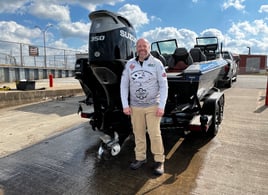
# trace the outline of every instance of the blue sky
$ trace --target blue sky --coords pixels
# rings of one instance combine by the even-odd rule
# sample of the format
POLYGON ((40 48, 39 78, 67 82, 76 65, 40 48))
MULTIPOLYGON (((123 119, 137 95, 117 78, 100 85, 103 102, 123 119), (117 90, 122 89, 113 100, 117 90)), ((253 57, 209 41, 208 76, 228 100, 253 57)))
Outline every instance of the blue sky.
POLYGON ((188 48, 193 47, 196 36, 216 35, 224 43, 224 48, 232 51, 236 53, 244 54, 248 52, 248 47, 251 47, 252 54, 268 54, 268 0, 159 0, 42 0, 10 0, 0 2, 0 41, 10 41, 43 46, 43 36, 41 30, 34 27, 38 25, 41 29, 45 29, 47 25, 52 24, 53 26, 48 28, 46 35, 46 44, 51 47, 83 51, 87 51, 88 34, 91 22, 88 18, 88 14, 93 11, 103 9, 119 13, 130 20, 136 30, 138 37, 144 37, 151 41, 161 40, 171 38, 176 38, 180 46, 184 46, 188 48))

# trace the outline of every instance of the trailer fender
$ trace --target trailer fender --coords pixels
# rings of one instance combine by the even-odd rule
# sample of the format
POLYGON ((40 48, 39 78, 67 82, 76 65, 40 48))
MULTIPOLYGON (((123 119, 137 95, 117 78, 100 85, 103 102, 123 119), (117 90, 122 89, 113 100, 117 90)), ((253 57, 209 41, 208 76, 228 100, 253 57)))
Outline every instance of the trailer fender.
POLYGON ((204 114, 213 114, 215 110, 215 105, 218 104, 223 104, 224 106, 224 93, 220 92, 215 92, 210 95, 210 96, 205 99, 202 107, 201 113, 204 114))
POLYGON ((213 136, 214 136, 218 133, 218 129, 220 124, 221 123, 223 118, 224 104, 225 99, 224 98, 224 93, 220 92, 214 92, 207 98, 205 100, 201 111, 202 115, 211 115, 212 117, 212 121, 210 126, 208 129, 207 133, 208 133, 213 136))

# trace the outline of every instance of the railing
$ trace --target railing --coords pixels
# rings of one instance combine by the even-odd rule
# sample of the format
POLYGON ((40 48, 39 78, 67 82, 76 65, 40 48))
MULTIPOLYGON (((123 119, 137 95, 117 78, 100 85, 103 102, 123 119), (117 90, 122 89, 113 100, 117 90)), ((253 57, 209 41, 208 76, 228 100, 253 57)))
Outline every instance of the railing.
POLYGON ((13 56, 9 55, 5 53, 0 53, 0 64, 5 64, 16 65, 17 63, 16 62, 16 58, 13 56))
POLYGON ((59 68, 72 69, 74 68, 75 60, 76 60, 75 56, 79 51, 63 49, 48 47, 45 48, 47 52, 44 52, 44 46, 35 46, 28 44, 21 43, 15 42, 4 41, 0 40, 0 64, 9 65, 33 67, 59 68), (46 55, 43 54, 46 53, 46 55))
POLYGON ((14 42, 2 41, 0 39, 0 82, 10 82, 22 80, 34 80, 45 79, 52 74, 54 78, 69 77, 74 76, 74 69, 76 58, 76 54, 81 53, 78 51, 70 50, 54 48, 50 47, 46 47, 46 53, 43 46, 35 46, 28 44, 14 42))

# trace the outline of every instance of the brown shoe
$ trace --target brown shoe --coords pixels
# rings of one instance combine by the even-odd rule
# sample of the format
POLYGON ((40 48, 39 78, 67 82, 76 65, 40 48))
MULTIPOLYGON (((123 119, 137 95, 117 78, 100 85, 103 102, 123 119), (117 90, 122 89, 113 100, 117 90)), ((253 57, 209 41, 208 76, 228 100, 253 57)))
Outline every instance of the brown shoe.
POLYGON ((153 174, 159 176, 163 174, 164 172, 164 163, 160 162, 156 162, 155 164, 155 168, 154 169, 153 174))
POLYGON ((135 170, 141 167, 141 166, 147 162, 146 158, 145 160, 141 160, 141 161, 136 160, 130 164, 130 168, 134 170, 135 170))

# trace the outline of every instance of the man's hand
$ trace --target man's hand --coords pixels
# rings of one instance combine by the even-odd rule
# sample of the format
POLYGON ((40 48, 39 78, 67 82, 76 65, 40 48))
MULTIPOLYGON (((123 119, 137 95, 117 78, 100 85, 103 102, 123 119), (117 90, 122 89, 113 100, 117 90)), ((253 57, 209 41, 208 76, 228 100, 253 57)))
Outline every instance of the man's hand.
POLYGON ((161 117, 164 115, 164 109, 158 108, 156 114, 156 116, 161 117))
POLYGON ((124 114, 129 115, 131 115, 131 108, 129 107, 123 109, 124 114))

